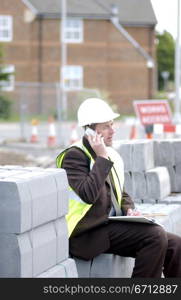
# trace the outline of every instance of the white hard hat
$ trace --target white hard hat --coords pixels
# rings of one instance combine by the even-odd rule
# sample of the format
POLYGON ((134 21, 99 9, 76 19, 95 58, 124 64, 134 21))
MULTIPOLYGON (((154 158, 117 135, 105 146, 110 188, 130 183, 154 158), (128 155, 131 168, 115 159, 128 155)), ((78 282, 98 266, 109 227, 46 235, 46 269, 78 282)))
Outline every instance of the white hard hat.
POLYGON ((83 126, 98 123, 102 123, 110 121, 120 116, 119 115, 119 114, 113 112, 109 105, 104 101, 102 99, 94 98, 88 98, 81 104, 78 110, 77 116, 78 118, 78 124, 79 126, 83 126))

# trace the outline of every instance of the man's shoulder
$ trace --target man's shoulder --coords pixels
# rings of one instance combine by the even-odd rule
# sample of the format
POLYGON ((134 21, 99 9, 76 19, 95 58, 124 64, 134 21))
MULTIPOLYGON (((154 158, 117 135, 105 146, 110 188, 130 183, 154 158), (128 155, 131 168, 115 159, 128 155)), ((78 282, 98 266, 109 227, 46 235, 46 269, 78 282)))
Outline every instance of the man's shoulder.
POLYGON ((65 150, 63 151, 65 151, 65 155, 64 158, 74 158, 87 159, 87 157, 84 151, 79 147, 75 145, 74 145, 70 147, 65 150))

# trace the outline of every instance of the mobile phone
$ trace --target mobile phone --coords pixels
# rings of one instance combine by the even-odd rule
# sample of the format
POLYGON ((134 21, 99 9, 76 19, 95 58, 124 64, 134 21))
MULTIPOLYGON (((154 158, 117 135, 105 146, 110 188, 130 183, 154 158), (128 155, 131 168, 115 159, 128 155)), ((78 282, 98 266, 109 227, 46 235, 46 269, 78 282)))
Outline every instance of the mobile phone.
POLYGON ((89 136, 89 135, 94 136, 96 136, 96 132, 90 128, 88 127, 85 132, 85 134, 89 136))

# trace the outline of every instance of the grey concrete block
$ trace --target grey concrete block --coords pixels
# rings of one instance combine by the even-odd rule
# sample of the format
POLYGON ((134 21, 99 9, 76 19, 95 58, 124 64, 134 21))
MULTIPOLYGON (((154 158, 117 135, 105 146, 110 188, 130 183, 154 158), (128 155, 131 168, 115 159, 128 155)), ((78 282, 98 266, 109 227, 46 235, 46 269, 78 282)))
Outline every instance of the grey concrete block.
POLYGON ((122 158, 124 163, 124 167, 125 171, 129 172, 130 171, 132 170, 132 158, 133 146, 133 142, 131 141, 122 141, 119 145, 119 147, 117 149, 118 153, 120 154, 122 158))
POLYGON ((169 175, 168 171, 166 167, 159 167, 155 168, 146 172, 147 192, 148 199, 160 200, 168 196, 171 192, 170 178, 169 175))
MULTIPOLYGON (((59 202, 59 214, 65 214, 68 210, 68 200, 65 198, 69 191, 61 189, 62 195, 60 200, 60 185, 57 184, 53 175, 47 172, 43 172, 26 172, 21 174, 17 174, 0 181, 1 194, 0 209, 0 231, 5 232, 20 233, 55 219, 58 217, 58 204, 59 202)), ((65 175, 60 171, 59 179, 63 178, 62 182, 65 182, 65 175)), ((65 189, 66 184, 64 184, 65 189)))
POLYGON ((147 204, 143 204, 137 205, 137 209, 141 211, 144 214, 148 215, 152 214, 156 214, 157 215, 153 216, 159 223, 163 225, 166 231, 171 232, 176 234, 181 235, 181 217, 180 219, 181 211, 181 205, 173 204, 168 205, 166 204, 162 204, 158 203, 160 204, 153 204, 155 205, 147 204))
POLYGON ((74 260, 70 258, 68 258, 45 272, 42 273, 38 276, 36 277, 41 278, 78 278, 78 275, 76 265, 74 260))
POLYGON ((52 267, 56 265, 57 249, 57 238, 53 222, 49 222, 49 223, 43 225, 29 231, 29 238, 31 243, 32 249, 33 271, 33 277, 37 276, 38 275, 52 267))
POLYGON ((31 228, 32 224, 32 200, 28 185, 26 181, 22 179, 7 178, 4 180, 0 180, 0 188, 1 192, 0 197, 0 232, 19 233, 25 232, 31 228))
POLYGON ((57 218, 57 187, 54 178, 49 174, 45 172, 41 172, 36 171, 38 172, 28 172, 24 174, 17 175, 16 178, 26 180, 29 188, 32 200, 32 227, 35 227, 55 219, 57 218))
POLYGON ((147 198, 147 188, 146 181, 145 172, 141 171, 143 172, 132 172, 132 176, 133 190, 133 199, 135 200, 139 199, 143 199, 147 198))
POLYGON ((175 167, 171 165, 165 165, 168 171, 170 179, 171 188, 171 192, 177 192, 176 176, 176 174, 175 167))
POLYGON ((128 171, 124 172, 124 188, 126 192, 127 193, 128 193, 131 198, 133 195, 133 188, 132 177, 132 173, 130 172, 126 172, 128 171))
POLYGON ((167 208, 167 204, 151 204, 145 203, 147 204, 143 204, 137 205, 137 209, 141 211, 142 213, 151 218, 153 218, 157 221, 163 226, 166 231, 171 232, 173 228, 173 225, 171 220, 168 214, 167 208), (160 214, 163 216, 154 216, 154 214, 160 214), (166 212, 165 210, 166 208, 166 212))
POLYGON ((91 270, 92 260, 83 260, 76 257, 73 257, 74 261, 75 261, 78 274, 78 277, 83 278, 87 278, 91 277, 91 270))
POLYGON ((122 141, 117 149, 117 150, 121 156, 123 158, 125 171, 144 171, 150 169, 154 167, 153 146, 153 142, 149 140, 136 140, 134 141, 122 141))
MULTIPOLYGON (((20 234, 4 233, 0 233, 0 277, 35 277, 49 269, 57 265, 57 262, 64 258, 63 263, 68 259, 68 237, 65 237, 63 231, 65 227, 63 219, 58 222, 50 222, 46 224, 42 225, 24 233, 20 234), (60 233, 61 229, 59 228, 55 229, 56 226, 62 226, 62 237, 60 233)), ((73 263, 69 263, 65 268, 69 268, 69 265, 72 267, 73 263)), ((74 268, 73 270, 71 274, 74 275, 74 268)), ((70 269, 66 272, 70 272, 70 269)))
POLYGON ((57 217, 61 217, 67 214, 68 212, 68 202, 69 204, 68 197, 68 186, 69 186, 67 177, 66 172, 64 169, 49 168, 44 170, 46 171, 44 172, 50 173, 53 177, 55 181, 57 189, 58 204, 57 217))
POLYGON ((55 230, 56 234, 57 244, 57 250, 56 263, 60 263, 60 262, 65 260, 68 258, 69 254, 69 247, 68 234, 68 230, 67 223, 65 217, 61 217, 61 218, 54 221, 55 230))
POLYGON ((176 165, 181 163, 181 139, 173 139, 172 142, 173 147, 174 151, 175 166, 176 165))
POLYGON ((153 142, 154 152, 154 160, 155 166, 164 166, 169 165, 174 166, 175 164, 175 156, 173 144, 171 140, 156 140, 153 142))
POLYGON ((69 258, 65 260, 60 263, 59 265, 63 266, 65 269, 66 278, 77 278, 78 276, 78 274, 76 264, 74 259, 70 258, 69 258))
POLYGON ((103 253, 94 258, 94 259, 86 261, 74 257, 74 259, 76 263, 78 274, 79 277, 95 277, 104 278, 121 277, 119 278, 127 277, 131 277, 134 265, 134 259, 129 257, 121 257, 117 255, 103 253))
POLYGON ((21 235, 10 234, 4 233, 0 233, 0 275, 1 279, 2 277, 6 278, 8 277, 12 278, 17 277, 32 277, 32 254, 30 241, 27 234, 25 233, 21 235))
POLYGON ((143 140, 138 140, 133 144, 132 169, 133 172, 138 171, 145 171, 154 168, 154 158, 153 145, 153 141, 143 140))
POLYGON ((91 277, 110 278, 118 277, 120 278, 124 277, 127 278, 131 277, 134 265, 134 259, 129 257, 121 257, 117 255, 109 254, 104 253, 98 256, 93 259, 91 270, 91 277))
POLYGON ((179 163, 175 166, 176 180, 176 192, 181 192, 181 163, 179 163))
POLYGON ((42 273, 37 276, 37 278, 65 278, 66 276, 66 271, 64 267, 64 266, 57 264, 59 265, 57 265, 42 273))
POLYGON ((15 277, 32 277, 33 275, 33 253, 32 249, 31 244, 28 233, 24 233, 22 234, 16 235, 18 243, 19 251, 19 253, 20 255, 18 260, 14 261, 15 264, 19 263, 20 260, 20 273, 15 277))
POLYGON ((170 196, 166 197, 158 202, 161 204, 161 203, 170 204, 181 204, 181 195, 180 193, 178 194, 171 194, 170 196))

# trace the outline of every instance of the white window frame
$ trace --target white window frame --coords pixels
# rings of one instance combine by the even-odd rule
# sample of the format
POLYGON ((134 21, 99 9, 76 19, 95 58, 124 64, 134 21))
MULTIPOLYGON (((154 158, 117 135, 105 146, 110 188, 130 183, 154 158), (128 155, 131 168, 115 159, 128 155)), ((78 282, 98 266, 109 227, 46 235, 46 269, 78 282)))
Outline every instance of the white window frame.
POLYGON ((0 15, 0 42, 8 42, 12 41, 13 37, 13 20, 12 16, 8 15, 0 15))
POLYGON ((13 65, 8 65, 4 66, 0 66, 0 72, 3 73, 10 73, 8 80, 1 80, 0 83, 0 90, 3 91, 12 91, 14 90, 15 82, 15 74, 14 76, 15 70, 15 66, 13 65), (12 73, 14 74, 11 74, 12 73))
POLYGON ((67 18, 66 21, 65 26, 63 26, 62 39, 63 42, 68 43, 82 43, 83 41, 83 21, 82 19, 72 18, 67 18))
POLYGON ((68 65, 70 66, 65 66, 62 68, 63 84, 63 88, 68 91, 75 90, 81 90, 83 87, 83 68, 82 66, 72 65, 68 65))

